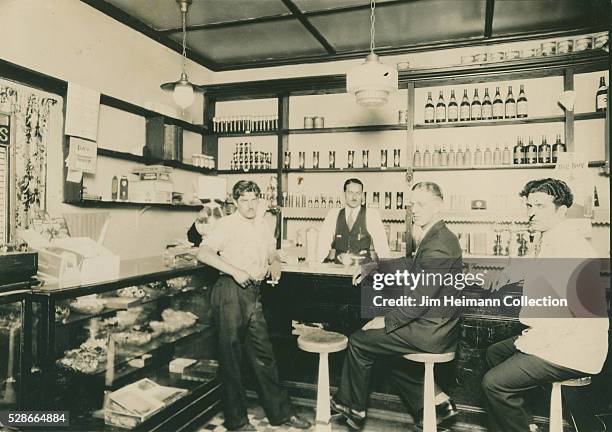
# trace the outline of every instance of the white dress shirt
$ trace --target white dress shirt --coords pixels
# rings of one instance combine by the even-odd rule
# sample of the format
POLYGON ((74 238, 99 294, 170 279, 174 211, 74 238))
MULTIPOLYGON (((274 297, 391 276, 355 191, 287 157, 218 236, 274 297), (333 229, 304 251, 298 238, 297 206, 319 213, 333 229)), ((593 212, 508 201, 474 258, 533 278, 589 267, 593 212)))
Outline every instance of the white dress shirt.
MULTIPOLYGON (((366 228, 372 239, 373 246, 379 258, 390 258, 390 251, 385 230, 378 210, 369 207, 366 211, 366 228)), ((327 214, 319 233, 317 252, 317 258, 319 262, 323 262, 328 255, 336 233, 336 225, 339 213, 342 209, 331 209, 327 214)), ((349 207, 345 207, 345 215, 348 226, 349 218, 349 212, 351 212, 353 217, 353 223, 357 222, 357 217, 362 206, 359 206, 353 209, 349 207)))
POLYGON ((211 248, 232 265, 245 271, 255 280, 264 280, 269 267, 268 258, 275 251, 276 241, 267 223, 261 215, 251 219, 245 218, 237 211, 231 215, 219 220, 216 225, 203 244, 211 248))
MULTIPOLYGON (((525 353, 537 356, 554 364, 595 375, 600 372, 606 359, 608 348, 608 338, 609 318, 534 318, 525 314, 522 308, 519 321, 530 327, 515 341, 516 348, 525 353)), ((582 258, 597 258, 596 253, 587 241, 577 233, 575 228, 568 223, 562 222, 550 230, 543 233, 538 258, 558 258, 567 260, 556 262, 549 260, 543 260, 541 273, 558 293, 559 298, 568 298, 567 287, 574 268, 567 268, 564 263, 576 263, 580 260, 571 261, 567 259, 582 258)), ((538 288, 530 285, 529 277, 525 281, 523 294, 529 296, 530 291, 538 288)))

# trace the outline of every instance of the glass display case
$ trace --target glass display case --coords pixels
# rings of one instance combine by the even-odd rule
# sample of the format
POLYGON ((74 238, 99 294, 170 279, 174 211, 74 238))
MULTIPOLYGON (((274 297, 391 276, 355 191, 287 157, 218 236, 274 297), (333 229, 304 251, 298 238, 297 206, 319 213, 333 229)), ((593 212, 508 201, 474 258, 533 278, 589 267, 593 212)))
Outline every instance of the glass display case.
POLYGON ((18 290, 0 294, 0 411, 21 409, 27 406, 27 389, 31 360, 31 303, 28 290, 18 290))
POLYGON ((218 384, 216 378, 217 363, 214 359, 214 340, 208 312, 208 289, 212 276, 201 266, 172 268, 165 266, 161 257, 122 261, 119 279, 92 284, 61 288, 51 284, 34 290, 34 300, 40 310, 36 339, 36 361, 41 369, 40 384, 44 391, 44 400, 37 401, 37 406, 43 409, 70 411, 70 430, 107 430, 117 427, 140 430, 168 429, 218 411, 218 384), (191 415, 184 414, 192 409, 191 415))

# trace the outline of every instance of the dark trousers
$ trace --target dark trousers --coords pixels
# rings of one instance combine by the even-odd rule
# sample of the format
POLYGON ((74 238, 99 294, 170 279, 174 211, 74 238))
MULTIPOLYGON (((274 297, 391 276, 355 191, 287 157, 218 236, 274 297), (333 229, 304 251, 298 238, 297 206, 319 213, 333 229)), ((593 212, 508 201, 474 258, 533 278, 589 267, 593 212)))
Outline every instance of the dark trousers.
POLYGON ((259 284, 242 289, 231 277, 221 276, 212 288, 211 302, 213 317, 218 333, 219 346, 218 353, 220 367, 219 374, 222 385, 222 396, 226 427, 231 430, 248 423, 245 395, 242 383, 242 358, 243 350, 253 369, 258 385, 258 393, 263 407, 269 420, 272 425, 281 424, 295 413, 287 393, 280 384, 276 363, 262 309, 259 284))
POLYGON ((492 431, 509 432, 529 432, 529 417, 524 407, 523 392, 540 385, 546 385, 554 382, 581 377, 587 375, 585 373, 553 364, 533 355, 526 354, 517 350, 514 344, 516 337, 512 337, 497 343, 488 348, 486 354, 487 365, 490 369, 483 378, 482 385, 485 394, 492 431))
MULTIPOLYGON (((415 414, 423 407, 423 382, 424 369, 422 365, 402 359, 401 355, 423 352, 415 347, 409 341, 402 338, 395 331, 387 334, 384 328, 364 331, 359 329, 349 337, 349 342, 342 372, 341 381, 335 397, 339 402, 358 411, 362 411, 366 409, 370 386, 371 371, 376 359, 387 356, 396 357, 390 370, 391 377, 404 404, 415 414)), ((436 394, 441 391, 436 387, 436 394)))

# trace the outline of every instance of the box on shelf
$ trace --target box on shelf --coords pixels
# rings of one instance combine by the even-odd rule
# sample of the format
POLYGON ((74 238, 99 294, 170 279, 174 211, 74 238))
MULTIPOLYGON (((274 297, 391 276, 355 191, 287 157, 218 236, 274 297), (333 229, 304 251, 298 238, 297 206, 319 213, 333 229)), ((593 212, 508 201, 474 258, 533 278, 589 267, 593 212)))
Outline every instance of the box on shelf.
POLYGON ((140 167, 132 169, 132 173, 136 175, 140 181, 148 180, 153 181, 159 180, 162 181, 172 181, 172 176, 173 168, 160 165, 151 165, 149 166, 140 167))
POLYGON ((145 150, 148 154, 147 155, 153 158, 165 160, 173 160, 182 161, 183 157, 182 153, 183 145, 183 132, 180 126, 164 124, 164 117, 154 117, 146 119, 146 141, 145 150))
POLYGON ((149 203, 172 203, 173 183, 169 181, 155 180, 143 180, 139 181, 133 181, 130 186, 130 200, 134 202, 149 203))

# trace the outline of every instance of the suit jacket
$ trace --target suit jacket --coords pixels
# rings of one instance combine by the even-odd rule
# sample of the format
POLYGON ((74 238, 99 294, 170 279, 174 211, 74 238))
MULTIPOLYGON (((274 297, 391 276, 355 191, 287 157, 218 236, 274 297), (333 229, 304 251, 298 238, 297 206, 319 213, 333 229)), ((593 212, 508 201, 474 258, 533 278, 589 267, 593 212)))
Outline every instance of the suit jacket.
MULTIPOLYGON (((454 286, 434 283, 418 284, 414 290, 406 290, 405 294, 415 299, 417 306, 407 307, 394 307, 385 316, 385 328, 387 333, 393 332, 406 339, 425 352, 437 353, 451 351, 455 348, 458 334, 459 308, 452 306, 418 306, 424 296, 435 299, 442 299, 446 296, 451 297, 457 293, 454 286)), ((433 225, 423 238, 413 259, 406 259, 405 264, 410 273, 419 273, 443 276, 462 272, 462 252, 457 237, 448 229, 442 220, 433 225)))

